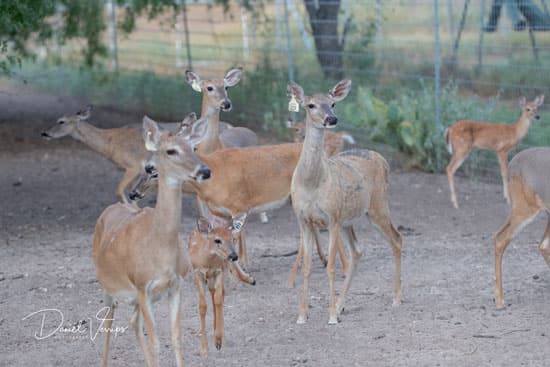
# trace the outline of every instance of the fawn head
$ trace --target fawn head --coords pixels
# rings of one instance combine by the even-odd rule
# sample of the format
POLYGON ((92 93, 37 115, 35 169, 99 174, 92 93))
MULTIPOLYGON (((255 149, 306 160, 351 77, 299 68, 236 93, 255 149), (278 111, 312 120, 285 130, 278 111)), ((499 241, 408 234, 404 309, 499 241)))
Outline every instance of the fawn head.
POLYGON ((293 135, 293 138, 294 142, 298 143, 299 142, 303 142, 305 138, 305 126, 304 122, 296 122, 290 118, 287 121, 287 128, 291 130, 293 135))
POLYGON ((201 80, 200 76, 196 73, 191 71, 186 71, 186 81, 192 86, 194 90, 202 92, 208 106, 211 106, 226 112, 231 110, 232 106, 231 100, 228 98, 227 89, 237 84, 241 79, 243 72, 241 68, 236 68, 227 72, 223 80, 215 79, 201 80))
POLYGON ((65 115, 57 120, 55 125, 54 125, 46 131, 42 132, 41 136, 47 139, 54 138, 59 138, 71 134, 74 130, 78 122, 87 120, 91 116, 92 106, 88 105, 84 110, 79 111, 72 115, 65 115))
POLYGON ((538 120, 540 117, 538 114, 537 109, 543 104, 544 100, 544 94, 536 97, 534 101, 529 103, 526 102, 526 98, 522 96, 519 101, 519 105, 522 111, 522 117, 525 117, 532 121, 534 119, 538 120))
POLYGON ((197 222, 197 231, 201 238, 196 245, 200 246, 197 252, 192 251, 192 255, 199 256, 203 262, 210 263, 220 260, 238 261, 238 257, 234 245, 237 236, 240 232, 246 219, 247 213, 234 217, 231 221, 215 216, 211 215, 207 218, 201 216, 197 222))
MULTIPOLYGON (((160 173, 178 181, 200 181, 208 179, 211 173, 209 168, 201 162, 194 152, 193 149, 194 142, 189 140, 186 136, 179 134, 173 134, 166 131, 162 131, 155 121, 146 116, 143 119, 143 129, 145 145, 148 151, 155 152, 149 161, 155 162, 154 166, 160 173)), ((152 171, 151 163, 145 167, 152 171)))
POLYGON ((312 96, 305 96, 303 89, 299 85, 292 81, 287 85, 287 95, 289 99, 293 98, 306 110, 306 121, 309 119, 314 127, 319 128, 334 128, 338 122, 338 119, 334 113, 333 109, 336 102, 343 100, 348 94, 351 88, 352 80, 346 79, 339 82, 326 94, 316 94, 312 96))

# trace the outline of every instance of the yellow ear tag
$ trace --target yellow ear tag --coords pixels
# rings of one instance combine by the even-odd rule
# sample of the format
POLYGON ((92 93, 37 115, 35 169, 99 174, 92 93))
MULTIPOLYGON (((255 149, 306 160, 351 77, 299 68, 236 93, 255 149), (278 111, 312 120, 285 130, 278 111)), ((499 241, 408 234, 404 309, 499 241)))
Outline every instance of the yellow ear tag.
POLYGON ((201 92, 201 88, 197 81, 195 80, 193 80, 192 85, 192 87, 195 91, 200 92, 201 92))
POLYGON ((291 99, 288 104, 288 110, 291 112, 299 112, 299 104, 296 99, 294 95, 293 96, 292 94, 291 99))

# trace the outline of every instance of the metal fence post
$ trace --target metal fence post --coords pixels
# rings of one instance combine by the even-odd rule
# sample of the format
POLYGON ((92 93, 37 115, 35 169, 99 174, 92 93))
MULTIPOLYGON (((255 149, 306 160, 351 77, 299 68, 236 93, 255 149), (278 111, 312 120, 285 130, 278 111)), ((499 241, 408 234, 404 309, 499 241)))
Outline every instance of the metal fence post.
MULTIPOLYGON (((435 120, 436 132, 438 138, 442 131, 441 112, 441 102, 440 95, 441 91, 440 70, 441 65, 440 52, 439 16, 439 0, 434 0, 433 10, 434 12, 434 85, 435 120)), ((441 169, 441 153, 438 147, 436 147, 436 169, 439 173, 441 169)))
POLYGON ((291 39, 289 22, 288 9, 288 5, 287 0, 283 0, 284 4, 284 15, 285 25, 287 44, 288 66, 289 70, 288 75, 289 73, 289 80, 294 80, 294 71, 293 56, 293 52, 291 43, 291 39))
POLYGON ((113 60, 112 60, 115 73, 118 73, 119 69, 118 52, 117 35, 116 12, 116 0, 109 0, 110 23, 109 28, 110 28, 111 40, 110 48, 113 60))
POLYGON ((483 63, 483 58, 482 60, 483 53, 483 49, 484 29, 485 7, 485 1, 481 0, 480 5, 481 9, 480 10, 480 32, 478 46, 478 63, 476 73, 480 73, 483 63))
POLYGON ((184 24, 185 40, 186 45, 187 57, 188 64, 187 66, 188 70, 192 70, 192 60, 190 44, 189 30, 188 26, 187 13, 187 7, 186 0, 183 0, 183 20, 184 24))
POLYGON ((180 68, 183 67, 182 50, 183 43, 181 19, 181 0, 175 0, 174 4, 175 4, 174 24, 176 35, 175 45, 176 59, 176 68, 180 68))

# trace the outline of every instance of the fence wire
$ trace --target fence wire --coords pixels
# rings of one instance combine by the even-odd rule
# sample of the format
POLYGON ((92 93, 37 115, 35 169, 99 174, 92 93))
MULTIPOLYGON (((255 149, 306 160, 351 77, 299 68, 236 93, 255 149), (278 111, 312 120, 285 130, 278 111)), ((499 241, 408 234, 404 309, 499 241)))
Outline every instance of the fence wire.
MULTIPOLYGON (((285 89, 270 98, 261 99, 262 89, 269 90, 274 78, 261 78, 256 74, 263 73, 284 81, 293 78, 307 87, 306 92, 323 91, 336 81, 331 76, 342 75, 355 81, 354 90, 364 92, 374 104, 385 100, 387 111, 391 110, 390 100, 398 101, 405 88, 419 95, 430 89, 433 100, 426 110, 437 133, 442 136, 444 128, 454 122, 449 120, 449 116, 466 119, 493 118, 495 122, 512 123, 519 117, 518 98, 524 95, 529 99, 546 92, 550 83, 550 32, 550 14, 545 0, 358 0, 276 0, 259 3, 251 2, 252 8, 243 7, 241 2, 230 1, 228 11, 203 1, 197 2, 175 1, 186 6, 176 13, 171 8, 155 19, 139 18, 134 32, 127 35, 116 31, 117 18, 124 9, 116 6, 109 0, 105 8, 105 21, 110 27, 104 38, 110 46, 110 55, 103 66, 112 72, 182 79, 183 71, 190 68, 207 77, 220 77, 232 66, 242 66, 246 72, 255 73, 256 83, 246 84, 250 90, 241 90, 243 105, 234 116, 253 128, 284 131, 285 89), (322 7, 326 5, 339 7, 338 17, 311 19, 306 6, 322 7), (478 103, 452 113, 454 99, 473 98, 478 103), (313 30, 330 24, 337 31, 329 34, 313 30), (319 48, 332 42, 343 46, 319 48), (323 69, 319 61, 322 57, 326 64, 323 69)), ((498 168, 494 153, 474 152, 463 171, 472 175, 485 175, 498 178, 498 168)), ((60 58, 62 65, 79 65, 81 44, 71 43, 62 46, 57 44, 40 51, 44 59, 60 58)), ((370 147, 381 139, 373 139, 372 126, 361 123, 363 109, 359 106, 353 123, 343 125, 354 134, 361 145, 370 147)), ((190 87, 182 84, 160 102, 199 110, 200 97, 190 97, 190 87)), ((543 118, 539 126, 532 129, 521 147, 550 144, 550 132, 543 118)), ((113 93, 123 95, 126 88, 144 88, 137 81, 135 85, 119 87, 113 93)), ((57 74, 48 73, 44 78, 61 78, 72 78, 61 71, 57 74)), ((440 165, 444 167, 448 155, 442 152, 440 165)), ((139 92, 135 92, 136 103, 143 105, 139 92)), ((415 103, 428 103, 429 94, 415 103)), ((383 150, 387 141, 385 145, 373 145, 383 150)), ((161 104, 157 109, 167 111, 161 104)))

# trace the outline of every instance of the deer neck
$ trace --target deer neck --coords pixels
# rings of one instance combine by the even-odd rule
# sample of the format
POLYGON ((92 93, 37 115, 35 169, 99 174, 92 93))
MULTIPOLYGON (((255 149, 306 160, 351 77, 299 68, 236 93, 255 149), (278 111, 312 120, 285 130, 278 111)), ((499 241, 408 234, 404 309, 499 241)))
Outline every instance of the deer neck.
POLYGON ((515 125, 516 133, 517 138, 520 140, 526 135, 530 126, 531 122, 531 120, 527 117, 522 114, 522 115, 516 123, 515 125))
POLYGON ((223 145, 220 139, 220 130, 219 123, 220 121, 219 116, 220 112, 218 108, 210 107, 204 100, 201 113, 201 119, 205 119, 207 126, 205 134, 200 144, 200 151, 204 154, 208 154, 216 150, 223 148, 223 145))
POLYGON ((181 220, 182 192, 181 188, 183 183, 181 179, 175 178, 168 173, 159 169, 159 176, 157 200, 152 220, 151 237, 160 244, 168 244, 177 246, 177 237, 181 220))
POLYGON ((318 187, 322 180, 326 177, 327 171, 327 157, 324 149, 325 129, 314 128, 313 125, 308 116, 306 119, 306 132, 301 154, 296 169, 296 179, 303 185, 309 187, 318 187))
POLYGON ((110 149, 109 142, 108 131, 95 127, 88 123, 83 121, 76 122, 76 127, 71 135, 76 139, 82 142, 94 150, 106 156, 110 156, 110 149))

